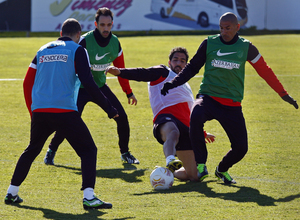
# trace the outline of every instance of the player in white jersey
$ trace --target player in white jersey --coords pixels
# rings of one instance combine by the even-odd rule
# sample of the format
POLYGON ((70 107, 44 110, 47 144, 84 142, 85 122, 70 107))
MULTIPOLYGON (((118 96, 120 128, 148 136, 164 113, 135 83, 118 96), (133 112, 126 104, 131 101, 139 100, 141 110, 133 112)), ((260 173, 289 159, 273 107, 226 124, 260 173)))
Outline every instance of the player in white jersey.
MULTIPOLYGON (((165 97, 160 94, 160 91, 165 82, 172 80, 185 66, 188 60, 188 53, 186 49, 181 47, 176 47, 171 50, 169 57, 169 68, 163 65, 155 66, 146 69, 144 68, 124 68, 108 67, 106 71, 114 75, 131 80, 150 82, 148 84, 149 97, 153 114, 153 133, 158 142, 163 144, 163 149, 166 160, 166 166, 173 172, 175 177, 182 180, 201 181, 198 177, 198 174, 193 150, 190 143, 189 134, 190 113, 194 100, 192 92, 189 85, 185 84, 173 90, 169 97, 165 97), (175 159, 177 155, 179 160, 175 159)), ((209 143, 215 141, 215 136, 207 133, 205 133, 206 139, 209 143)))

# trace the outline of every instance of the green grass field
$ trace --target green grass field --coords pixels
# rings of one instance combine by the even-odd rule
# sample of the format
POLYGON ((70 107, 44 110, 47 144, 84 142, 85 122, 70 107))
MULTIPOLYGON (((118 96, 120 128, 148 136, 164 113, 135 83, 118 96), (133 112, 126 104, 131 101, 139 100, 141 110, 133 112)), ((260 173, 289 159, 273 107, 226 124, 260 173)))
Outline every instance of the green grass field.
MULTIPOLYGON (((250 64, 246 65, 245 97, 242 104, 248 130, 249 144, 249 151, 243 160, 230 169, 230 173, 237 182, 235 186, 225 186, 213 176, 214 169, 230 147, 226 134, 216 121, 207 122, 204 129, 217 136, 216 142, 207 146, 209 152, 207 165, 210 176, 201 183, 182 182, 175 180, 173 187, 166 191, 153 191, 149 181, 149 175, 156 165, 165 166, 165 161, 161 145, 157 143, 152 134, 152 113, 148 99, 147 82, 130 82, 138 101, 138 106, 128 105, 126 97, 119 86, 116 78, 108 78, 108 84, 121 101, 128 115, 131 128, 130 150, 140 161, 140 165, 126 165, 121 162, 117 142, 116 125, 114 121, 107 118, 105 113, 94 104, 88 104, 83 114, 83 118, 89 128, 98 147, 97 179, 95 192, 104 200, 113 203, 113 209, 85 211, 82 206, 82 201, 80 160, 68 143, 63 141, 55 159, 56 166, 46 166, 43 161, 50 139, 46 143, 42 153, 36 158, 26 179, 20 188, 19 194, 25 201, 19 206, 4 205, 4 198, 18 158, 29 143, 30 125, 30 118, 23 98, 22 81, 29 65, 40 46, 56 38, 0 38, 1 51, 0 56, 0 164, 1 168, 0 183, 0 195, 3 200, 0 204, 0 219, 27 220, 40 219, 71 220, 78 219, 237 219, 299 219, 300 213, 300 160, 300 127, 299 118, 300 110, 285 102, 260 78, 250 64)), ((300 80, 300 35, 265 35, 247 37, 259 50, 291 96, 300 102, 299 84, 300 80)), ((187 47, 191 58, 206 36, 124 37, 120 38, 124 52, 126 67, 147 67, 160 64, 167 64, 170 48, 177 46, 187 47)), ((203 70, 193 78, 189 82, 195 94, 199 87, 203 70)))

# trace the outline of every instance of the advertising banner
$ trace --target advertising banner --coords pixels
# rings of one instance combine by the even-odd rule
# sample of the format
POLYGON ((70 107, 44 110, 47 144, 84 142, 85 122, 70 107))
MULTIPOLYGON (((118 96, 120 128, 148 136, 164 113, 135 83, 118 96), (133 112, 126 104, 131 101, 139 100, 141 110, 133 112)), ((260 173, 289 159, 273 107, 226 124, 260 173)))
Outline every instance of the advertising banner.
POLYGON ((136 31, 159 30, 217 30, 220 16, 226 12, 232 12, 236 14, 242 26, 246 28, 255 25, 257 29, 282 30, 300 30, 300 23, 295 21, 300 20, 299 14, 297 11, 300 7, 300 1, 296 0, 42 0, 32 0, 31 5, 31 31, 35 32, 52 31, 59 31, 64 20, 71 17, 77 19, 81 24, 84 32, 94 29, 94 16, 97 9, 101 7, 108 7, 114 12, 114 22, 113 31, 136 31))

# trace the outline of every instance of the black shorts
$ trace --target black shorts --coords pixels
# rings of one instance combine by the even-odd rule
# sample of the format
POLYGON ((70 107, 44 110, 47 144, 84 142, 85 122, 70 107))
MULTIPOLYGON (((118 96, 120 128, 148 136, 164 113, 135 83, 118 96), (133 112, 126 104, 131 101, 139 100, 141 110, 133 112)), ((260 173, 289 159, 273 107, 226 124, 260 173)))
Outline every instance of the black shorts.
POLYGON ((160 125, 162 125, 167 122, 173 122, 177 127, 180 133, 179 141, 177 145, 176 146, 176 150, 192 150, 192 148, 189 136, 189 127, 184 124, 171 114, 160 114, 162 115, 158 115, 154 123, 153 128, 153 134, 154 136, 160 144, 163 144, 164 142, 161 138, 160 130, 159 129, 160 125))

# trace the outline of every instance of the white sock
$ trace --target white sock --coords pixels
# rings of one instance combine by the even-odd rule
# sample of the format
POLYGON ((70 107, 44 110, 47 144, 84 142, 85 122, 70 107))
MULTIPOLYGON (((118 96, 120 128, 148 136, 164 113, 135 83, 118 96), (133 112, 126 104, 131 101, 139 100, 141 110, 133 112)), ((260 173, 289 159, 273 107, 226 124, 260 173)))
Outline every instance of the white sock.
POLYGON ((168 165, 170 161, 174 160, 175 158, 175 156, 173 155, 169 155, 166 159, 166 165, 168 165))
POLYGON ((94 189, 92 188, 85 188, 83 191, 84 195, 84 199, 85 198, 89 200, 93 199, 94 197, 94 189))
POLYGON ((12 195, 12 196, 16 196, 17 195, 19 190, 19 186, 10 185, 7 191, 7 193, 13 194, 12 195))

